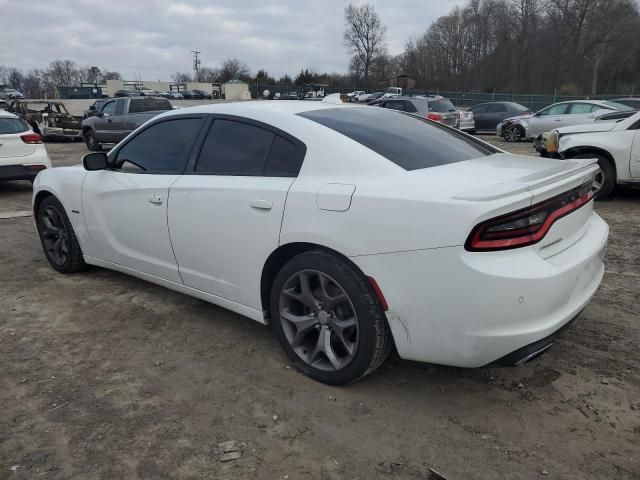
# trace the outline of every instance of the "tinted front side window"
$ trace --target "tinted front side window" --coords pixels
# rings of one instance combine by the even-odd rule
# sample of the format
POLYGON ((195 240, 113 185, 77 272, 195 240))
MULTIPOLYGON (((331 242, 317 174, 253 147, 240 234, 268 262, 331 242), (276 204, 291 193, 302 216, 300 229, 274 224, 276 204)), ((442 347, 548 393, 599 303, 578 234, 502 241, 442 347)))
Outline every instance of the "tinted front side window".
POLYGON ((501 104, 490 104, 492 105, 488 105, 487 112, 490 113, 499 113, 506 112, 507 110, 505 106, 501 104))
POLYGON ((539 112, 539 115, 543 116, 550 115, 560 115, 565 114, 568 108, 569 104, 558 104, 547 108, 539 112))
POLYGON ((125 100, 123 99, 119 100, 118 99, 115 103, 116 105, 115 107, 115 111, 114 115, 123 115, 124 111, 125 100))
POLYGON ((178 173, 182 171, 186 159, 201 125, 202 120, 185 118, 165 121, 152 125, 137 135, 120 149, 117 155, 116 166, 121 167, 127 162, 131 163, 141 171, 149 173, 178 173))
POLYGON ((196 172, 226 175, 258 175, 262 174, 269 151, 274 138, 274 133, 256 126, 240 122, 225 120, 216 120, 208 134, 201 151, 195 168, 196 172))
POLYGON ((466 137, 464 134, 419 118, 414 116, 388 110, 364 107, 347 107, 326 109, 304 112, 298 115, 323 125, 357 142, 379 154, 406 170, 413 170, 443 165, 494 154, 498 151, 466 137))
POLYGON ((106 103, 102 109, 101 112, 103 114, 113 115, 115 110, 115 101, 111 101, 111 102, 106 103))

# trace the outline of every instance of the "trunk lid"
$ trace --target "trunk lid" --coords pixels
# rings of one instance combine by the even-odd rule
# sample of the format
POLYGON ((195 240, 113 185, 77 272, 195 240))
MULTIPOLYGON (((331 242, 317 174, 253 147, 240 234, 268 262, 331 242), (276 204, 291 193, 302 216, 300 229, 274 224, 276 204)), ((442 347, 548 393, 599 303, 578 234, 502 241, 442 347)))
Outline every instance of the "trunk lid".
MULTIPOLYGON (((458 163, 410 172, 427 176, 430 184, 438 185, 451 193, 451 199, 472 203, 479 214, 469 229, 484 221, 542 203, 555 197, 559 197, 592 181, 599 169, 596 159, 583 159, 561 160, 540 158, 506 154, 497 154, 458 163)), ((587 223, 593 211, 593 201, 557 220, 542 240, 533 246, 543 258, 547 258, 569 247, 581 238, 587 227, 587 223)))

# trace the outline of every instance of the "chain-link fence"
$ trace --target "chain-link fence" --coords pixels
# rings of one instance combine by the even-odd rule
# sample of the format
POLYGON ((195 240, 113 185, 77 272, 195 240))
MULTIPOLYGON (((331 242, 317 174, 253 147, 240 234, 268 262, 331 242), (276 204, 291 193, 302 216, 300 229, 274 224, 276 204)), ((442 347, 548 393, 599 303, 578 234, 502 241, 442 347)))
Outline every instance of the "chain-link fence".
MULTIPOLYGON (((516 94, 448 91, 411 89, 405 89, 404 93, 408 95, 440 95, 451 100, 457 107, 472 107, 481 103, 496 101, 508 101, 520 103, 534 112, 552 104, 563 101, 592 99, 593 100, 612 100, 617 98, 628 97, 628 95, 610 95, 576 96, 545 94, 516 94)), ((305 87, 289 84, 265 85, 253 84, 252 89, 252 97, 257 98, 262 97, 265 90, 269 91, 271 99, 277 92, 281 95, 296 93, 300 97, 304 95, 305 87)), ((355 88, 344 88, 324 87, 325 94, 340 93, 344 94, 352 92, 355 88)), ((361 90, 373 93, 373 90, 356 87, 355 90, 361 90)), ((385 90, 381 88, 375 91, 385 90)))

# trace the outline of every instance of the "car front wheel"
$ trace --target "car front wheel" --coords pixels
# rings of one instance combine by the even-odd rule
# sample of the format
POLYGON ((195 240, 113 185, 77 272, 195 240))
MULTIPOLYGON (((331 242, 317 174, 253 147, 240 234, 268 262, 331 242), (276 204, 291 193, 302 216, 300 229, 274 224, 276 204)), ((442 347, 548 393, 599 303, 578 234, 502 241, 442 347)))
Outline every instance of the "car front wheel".
POLYGON ((338 256, 324 251, 311 251, 300 254, 289 261, 277 275, 273 285, 271 297, 271 315, 274 332, 286 354, 303 373, 321 382, 336 385, 350 383, 363 377, 378 368, 388 355, 392 346, 391 334, 381 307, 366 278, 352 264, 338 256))
POLYGON ((63 273, 73 273, 87 268, 81 249, 72 226, 60 201, 53 196, 48 196, 41 203, 36 214, 36 223, 38 232, 45 255, 51 266, 56 270, 63 273))
POLYGON ((512 143, 519 142, 524 136, 523 132, 521 127, 517 125, 511 125, 503 128, 503 138, 508 142, 512 143))
POLYGON ((87 147, 89 151, 97 152, 102 150, 102 145, 96 141, 95 134, 90 130, 86 132, 85 131, 84 137, 87 147))
POLYGON ((597 191, 595 197, 599 200, 604 200, 611 196, 616 186, 616 173, 610 161, 601 155, 589 153, 585 153, 570 157, 570 158, 583 159, 590 159, 597 158, 600 169, 594 180, 594 187, 597 191))

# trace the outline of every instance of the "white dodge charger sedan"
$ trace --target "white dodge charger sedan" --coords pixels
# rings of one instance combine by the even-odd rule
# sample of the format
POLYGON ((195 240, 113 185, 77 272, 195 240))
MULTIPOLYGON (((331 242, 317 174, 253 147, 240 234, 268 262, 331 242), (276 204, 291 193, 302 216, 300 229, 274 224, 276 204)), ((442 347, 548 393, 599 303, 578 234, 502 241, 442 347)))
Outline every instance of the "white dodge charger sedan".
POLYGON ((162 113, 135 131, 108 153, 86 154, 82 165, 48 170, 37 176, 33 199, 33 210, 44 251, 52 267, 63 273, 77 272, 89 264, 117 270, 213 303, 263 323, 270 323, 287 356, 306 374, 325 383, 344 384, 374 371, 394 347, 403 359, 466 367, 522 363, 546 350, 559 332, 586 307, 601 281, 609 226, 593 211, 593 180, 598 168, 593 159, 560 161, 510 155, 458 131, 403 112, 368 107, 310 102, 246 102, 200 106, 162 113))
POLYGON ((7 180, 33 180, 40 171, 51 167, 51 163, 40 135, 33 132, 31 128, 16 115, 0 110, 0 181, 7 180))

